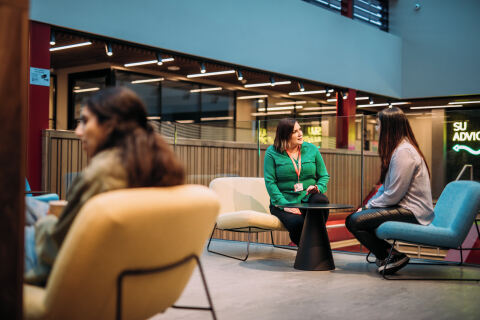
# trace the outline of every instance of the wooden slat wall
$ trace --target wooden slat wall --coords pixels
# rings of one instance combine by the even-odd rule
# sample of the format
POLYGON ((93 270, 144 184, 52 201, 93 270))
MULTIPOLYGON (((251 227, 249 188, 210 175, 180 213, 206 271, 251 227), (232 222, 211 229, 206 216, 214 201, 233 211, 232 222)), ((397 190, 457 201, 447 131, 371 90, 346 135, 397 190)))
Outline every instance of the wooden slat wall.
MULTIPOLYGON (((260 157, 256 144, 221 141, 205 141, 190 139, 178 139, 173 147, 175 152, 184 164, 187 172, 187 183, 200 184, 208 186, 212 179, 222 176, 233 176, 250 177, 263 176, 263 159, 267 145, 260 146, 260 157)), ((80 172, 86 165, 87 161, 86 156, 81 147, 79 139, 70 131, 59 131, 47 130, 44 135, 44 190, 58 193, 64 200, 66 193, 67 173, 80 172)), ((327 195, 332 203, 344 203, 356 206, 360 205, 361 161, 361 156, 360 152, 342 150, 320 149, 330 176, 327 195)), ((379 157, 372 153, 366 153, 364 160, 364 196, 366 196, 379 178, 379 157)), ((230 240, 247 241, 247 235, 225 231, 216 231, 213 237, 230 240)), ((276 244, 286 244, 290 242, 287 232, 280 232, 276 231, 273 236, 276 244)), ((270 233, 260 233, 257 238, 253 236, 253 241, 271 243, 270 233)), ((173 144, 173 138, 167 138, 168 143, 173 144)))
POLYGON ((67 131, 44 130, 43 146, 44 150, 42 168, 43 166, 42 184, 43 190, 59 194, 61 199, 65 199, 67 190, 76 174, 82 171, 87 164, 87 160, 86 153, 82 150, 81 141, 77 138, 73 132, 67 131))

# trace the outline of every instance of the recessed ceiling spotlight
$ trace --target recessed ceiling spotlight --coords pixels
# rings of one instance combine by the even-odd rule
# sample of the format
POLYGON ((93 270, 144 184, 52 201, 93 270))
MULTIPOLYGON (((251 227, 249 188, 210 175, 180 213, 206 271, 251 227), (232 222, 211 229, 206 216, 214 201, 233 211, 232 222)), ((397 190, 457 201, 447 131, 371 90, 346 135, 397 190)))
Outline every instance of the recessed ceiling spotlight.
POLYGON ((108 43, 105 43, 105 48, 107 56, 112 56, 113 54, 112 46, 110 42, 106 42, 108 43))
POLYGON ((299 91, 302 92, 306 91, 305 90, 303 83, 299 82, 298 83, 299 91))
POLYGON ((175 65, 171 66, 167 66, 169 67, 167 69, 171 71, 176 71, 180 70, 180 67, 175 65))
POLYGON ((243 75, 241 71, 242 70, 238 70, 236 71, 237 77, 237 79, 240 81, 244 80, 243 75))
POLYGON ((51 31, 50 44, 51 46, 52 44, 52 46, 56 44, 55 37, 55 32, 53 31, 51 31))

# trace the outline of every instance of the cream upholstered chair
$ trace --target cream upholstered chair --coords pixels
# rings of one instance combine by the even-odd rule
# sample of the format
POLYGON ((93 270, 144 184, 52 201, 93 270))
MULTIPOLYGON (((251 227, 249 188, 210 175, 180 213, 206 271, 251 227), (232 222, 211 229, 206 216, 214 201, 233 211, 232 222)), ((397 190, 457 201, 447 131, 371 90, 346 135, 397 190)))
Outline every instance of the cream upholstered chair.
MULTIPOLYGON (((181 294, 191 275, 218 213, 219 205, 216 195, 206 187, 194 185, 186 185, 176 187, 127 189, 103 193, 89 200, 79 213, 69 232, 54 264, 46 288, 42 288, 28 285, 24 285, 24 318, 31 319, 144 319, 164 311, 174 303, 181 294)), ((215 319, 215 315, 202 270, 199 264, 201 274, 210 306, 198 309, 211 311, 215 319)))
POLYGON ((214 253, 239 260, 246 261, 249 255, 250 237, 251 233, 266 232, 270 232, 273 246, 283 248, 289 249, 288 247, 278 246, 274 244, 272 231, 276 230, 285 231, 285 228, 278 218, 272 215, 269 209, 270 199, 263 178, 247 177, 226 177, 222 178, 217 178, 211 181, 210 188, 216 192, 220 200, 220 214, 217 218, 215 227, 211 235, 207 248, 208 251, 214 253), (248 232, 247 251, 245 258, 241 258, 214 251, 210 249, 211 241, 215 229, 237 232, 248 232))

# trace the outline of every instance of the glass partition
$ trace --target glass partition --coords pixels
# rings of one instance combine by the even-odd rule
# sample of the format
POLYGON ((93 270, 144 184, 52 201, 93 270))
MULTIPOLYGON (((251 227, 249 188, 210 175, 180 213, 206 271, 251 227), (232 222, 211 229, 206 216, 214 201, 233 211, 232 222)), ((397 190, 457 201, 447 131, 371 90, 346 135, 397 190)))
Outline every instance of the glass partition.
MULTIPOLYGON (((359 114, 349 117, 339 117, 329 114, 297 118, 304 134, 304 140, 313 144, 319 149, 328 171, 330 179, 326 193, 331 203, 348 204, 354 209, 331 213, 328 223, 330 240, 334 249, 358 252, 362 249, 359 244, 345 228, 344 221, 346 216, 368 201, 376 192, 379 187, 380 161, 378 154, 378 133, 376 129, 376 114, 359 114)), ((195 123, 185 123, 180 120, 175 121, 151 120, 156 130, 162 134, 185 165, 188 183, 208 185, 214 178, 227 176, 250 177, 263 177, 263 166, 265 151, 273 142, 278 121, 283 115, 271 118, 255 115, 244 121, 234 121, 230 119, 210 120, 200 120, 195 123)), ((449 182, 458 179, 479 179, 480 157, 480 116, 475 109, 457 108, 453 110, 411 110, 407 115, 416 139, 429 167, 431 175, 432 196, 435 202, 449 182)), ((49 175, 46 181, 58 181, 58 170, 65 171, 65 167, 53 168, 54 164, 60 164, 75 156, 57 150, 68 150, 68 143, 75 139, 71 132, 54 131, 49 143, 44 143, 49 149, 45 154, 45 163, 51 163, 52 168, 46 169, 49 175), (62 148, 57 144, 66 144, 62 148)), ((399 249, 417 257, 430 258, 442 260, 450 257, 449 250, 405 244, 400 244, 399 249)), ((264 112, 257 110, 269 104, 257 100, 242 102, 248 113, 264 112)), ((223 117, 231 117, 230 107, 221 110, 211 106, 211 112, 224 112, 223 117)), ((46 190, 57 191, 50 186, 45 186, 46 190)), ((282 238, 288 244, 288 234, 282 238)))

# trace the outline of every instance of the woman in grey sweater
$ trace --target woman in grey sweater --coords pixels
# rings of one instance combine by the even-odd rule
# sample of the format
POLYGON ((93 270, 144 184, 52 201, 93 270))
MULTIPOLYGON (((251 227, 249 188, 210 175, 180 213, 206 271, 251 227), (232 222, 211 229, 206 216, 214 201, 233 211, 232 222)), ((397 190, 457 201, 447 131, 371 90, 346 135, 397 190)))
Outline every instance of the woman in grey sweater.
POLYGON ((399 221, 427 225, 433 220, 433 206, 432 202, 429 170, 424 157, 415 138, 405 114, 399 108, 393 107, 382 110, 378 115, 378 124, 380 133, 379 140, 379 152, 381 160, 381 175, 380 180, 383 184, 376 194, 368 202, 366 206, 346 218, 346 225, 349 231, 366 247, 377 257, 378 272, 392 274, 408 264, 409 258, 404 254, 394 250, 392 258, 387 265, 385 262, 391 245, 375 236, 375 229, 385 221, 399 221))

